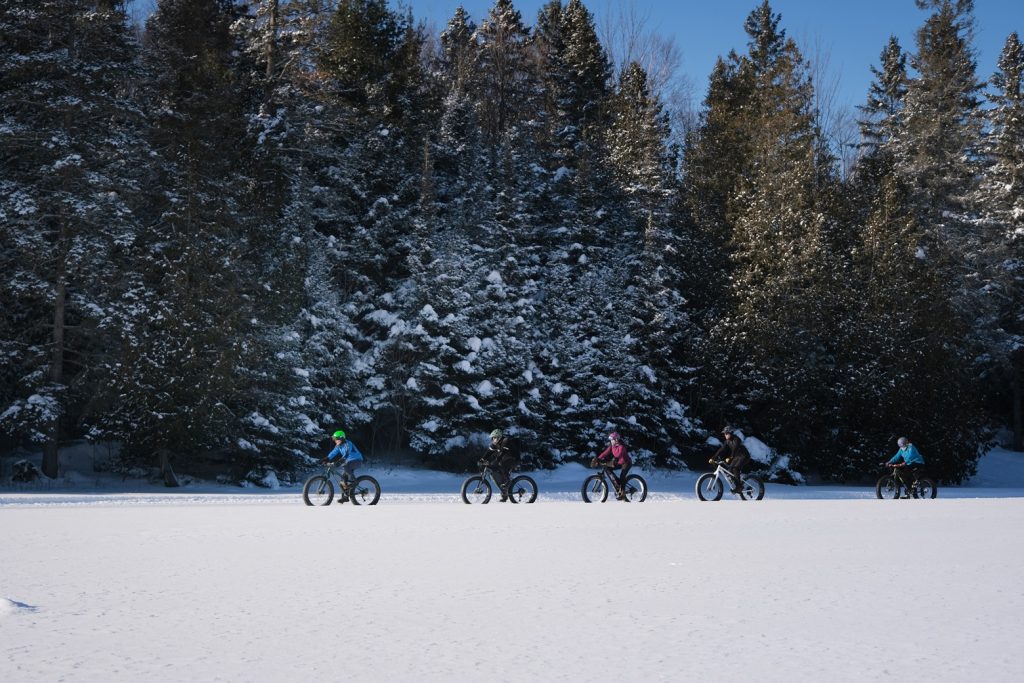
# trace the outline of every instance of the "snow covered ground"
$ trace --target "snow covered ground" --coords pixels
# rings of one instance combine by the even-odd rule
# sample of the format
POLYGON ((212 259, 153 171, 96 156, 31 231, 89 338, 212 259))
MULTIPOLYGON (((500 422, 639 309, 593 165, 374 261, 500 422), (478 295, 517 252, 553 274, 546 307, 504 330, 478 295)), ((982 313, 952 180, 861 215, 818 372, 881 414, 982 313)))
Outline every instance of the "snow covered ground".
MULTIPOLYGON (((244 489, 234 486, 195 482, 177 489, 136 481, 124 481, 109 475, 90 475, 74 472, 55 484, 22 488, 0 487, 0 508, 11 505, 82 505, 191 504, 208 503, 231 504, 279 504, 294 505, 301 495, 301 484, 270 489, 254 487, 244 489)), ((359 472, 374 475, 382 485, 381 504, 406 503, 461 503, 458 490, 467 475, 412 469, 371 467, 359 472)), ((1024 453, 997 449, 980 459, 977 475, 964 486, 939 488, 939 498, 1024 497, 1024 453)), ((529 472, 538 482, 539 494, 538 503, 580 501, 580 486, 585 477, 594 472, 578 464, 569 464, 552 471, 529 472)), ((766 499, 875 499, 873 486, 795 486, 767 484, 766 499)), ((694 489, 699 472, 653 471, 636 470, 649 481, 650 501, 696 500, 694 489)))
POLYGON ((1024 588, 1019 580, 1024 559, 1024 486, 1021 454, 998 452, 984 458, 973 486, 941 489, 935 501, 877 501, 868 487, 769 487, 765 501, 702 503, 692 497, 693 475, 652 475, 649 503, 585 505, 577 497, 583 467, 538 477, 542 496, 536 505, 465 506, 455 499, 461 476, 436 473, 378 472, 386 493, 379 506, 310 508, 300 504, 298 490, 233 494, 221 487, 173 492, 54 491, 0 493, 0 681, 286 681, 309 677, 381 681, 646 680, 1024 680, 1024 662, 1015 649, 1024 634, 1024 588))

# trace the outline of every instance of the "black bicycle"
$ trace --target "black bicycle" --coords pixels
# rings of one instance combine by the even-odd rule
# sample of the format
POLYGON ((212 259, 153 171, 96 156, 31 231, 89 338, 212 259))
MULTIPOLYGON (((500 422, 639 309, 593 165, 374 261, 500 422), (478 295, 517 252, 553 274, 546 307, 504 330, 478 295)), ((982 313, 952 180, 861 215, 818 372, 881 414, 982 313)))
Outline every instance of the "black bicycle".
POLYGON ((612 462, 593 459, 590 467, 598 468, 598 472, 587 477, 582 484, 581 493, 583 500, 588 503, 606 501, 610 490, 616 490, 616 498, 629 502, 642 502, 646 499, 648 491, 647 482, 639 475, 635 473, 628 474, 624 482, 620 482, 617 476, 612 471, 615 466, 612 462))
MULTIPOLYGON (((463 483, 461 489, 461 497, 464 503, 471 504, 485 504, 489 502, 495 489, 502 490, 495 478, 489 461, 481 460, 477 463, 481 468, 480 474, 468 477, 463 483)), ((518 475, 510 479, 505 490, 508 500, 517 504, 521 503, 525 504, 534 503, 537 497, 538 489, 536 482, 530 477, 526 475, 518 475)))
POLYGON ((925 499, 933 499, 937 497, 937 487, 934 481, 927 477, 920 476, 920 472, 902 465, 883 463, 890 471, 882 475, 876 483, 875 491, 877 499, 898 499, 902 498, 925 499), (904 474, 907 470, 911 473, 912 479, 908 485, 904 474))
POLYGON ((302 496, 306 505, 313 506, 329 506, 334 499, 335 491, 331 478, 337 478, 342 494, 341 503, 349 501, 356 505, 377 505, 381 494, 380 484, 372 477, 368 475, 363 475, 356 477, 346 486, 343 480, 337 477, 335 463, 329 462, 326 467, 324 474, 311 476, 304 484, 302 496))

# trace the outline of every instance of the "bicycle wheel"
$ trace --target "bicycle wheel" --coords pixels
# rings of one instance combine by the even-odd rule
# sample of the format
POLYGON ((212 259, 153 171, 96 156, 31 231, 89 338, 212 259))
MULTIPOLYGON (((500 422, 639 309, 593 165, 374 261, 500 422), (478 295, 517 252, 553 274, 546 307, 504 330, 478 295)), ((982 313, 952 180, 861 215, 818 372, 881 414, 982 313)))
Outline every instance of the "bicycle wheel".
POLYGON ((321 506, 330 505, 334 497, 334 488, 332 483, 329 478, 323 475, 316 475, 311 477, 305 482, 302 495, 304 501, 307 506, 321 506))
POLYGON ((627 502, 643 502, 646 498, 648 491, 647 482, 639 475, 635 474, 631 474, 627 476, 624 488, 624 496, 623 500, 627 502))
POLYGON ((901 485, 898 479, 890 474, 882 476, 876 484, 875 490, 877 499, 898 499, 900 496, 901 485))
POLYGON ((492 495, 492 489, 490 483, 484 479, 481 475, 475 475, 466 479, 461 488, 461 497, 464 503, 471 504, 484 504, 488 503, 492 495))
POLYGON ((378 503, 381 493, 381 489, 379 483, 372 477, 368 475, 364 475, 356 478, 350 486, 349 493, 349 498, 354 505, 374 505, 378 503))
POLYGON ((763 500, 765 490, 763 482, 758 477, 741 477, 740 498, 744 500, 763 500))
POLYGON ((521 503, 528 504, 536 501, 538 490, 536 482, 530 477, 525 475, 521 475, 514 478, 509 482, 508 489, 508 494, 509 500, 513 503, 521 503))
POLYGON ((585 479, 581 488, 581 494, 584 501, 588 503, 597 502, 606 502, 608 495, 608 486, 604 479, 599 475, 595 474, 590 476, 585 479))
POLYGON ((698 479, 696 485, 696 494, 701 501, 716 501, 720 500, 723 494, 723 486, 716 473, 704 473, 698 479))
POLYGON ((934 499, 937 495, 937 488, 934 482, 930 479, 926 478, 922 478, 917 480, 912 488, 912 494, 915 499, 934 499))

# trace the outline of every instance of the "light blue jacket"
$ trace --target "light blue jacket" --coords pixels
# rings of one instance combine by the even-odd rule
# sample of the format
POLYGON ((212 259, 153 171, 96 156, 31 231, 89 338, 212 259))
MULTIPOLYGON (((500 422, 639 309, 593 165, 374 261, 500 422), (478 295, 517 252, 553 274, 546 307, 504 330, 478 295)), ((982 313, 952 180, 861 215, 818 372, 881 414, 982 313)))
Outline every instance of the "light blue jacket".
POLYGON ((332 460, 337 457, 342 459, 340 464, 344 465, 346 462, 363 461, 363 455, 351 441, 346 440, 345 442, 339 445, 328 454, 327 459, 332 460))
POLYGON ((900 448, 896 454, 889 461, 890 464, 897 464, 901 461, 909 465, 925 465, 923 456, 917 450, 913 444, 908 444, 906 447, 900 448))

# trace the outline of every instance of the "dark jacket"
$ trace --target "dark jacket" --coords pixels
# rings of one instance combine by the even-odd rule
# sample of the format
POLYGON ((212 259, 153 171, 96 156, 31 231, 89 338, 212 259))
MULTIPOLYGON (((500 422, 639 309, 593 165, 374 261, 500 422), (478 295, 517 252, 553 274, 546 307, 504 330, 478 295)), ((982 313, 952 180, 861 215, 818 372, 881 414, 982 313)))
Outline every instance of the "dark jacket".
POLYGON ((715 454, 715 459, 720 459, 727 456, 733 464, 740 459, 750 459, 750 454, 739 438, 734 435, 731 439, 724 440, 721 447, 715 454))
POLYGON ((521 456, 521 452, 518 440, 510 436, 504 436, 496 442, 492 444, 487 452, 486 457, 492 464, 505 468, 510 468, 519 462, 521 456))

